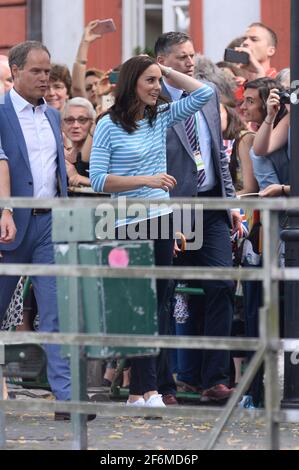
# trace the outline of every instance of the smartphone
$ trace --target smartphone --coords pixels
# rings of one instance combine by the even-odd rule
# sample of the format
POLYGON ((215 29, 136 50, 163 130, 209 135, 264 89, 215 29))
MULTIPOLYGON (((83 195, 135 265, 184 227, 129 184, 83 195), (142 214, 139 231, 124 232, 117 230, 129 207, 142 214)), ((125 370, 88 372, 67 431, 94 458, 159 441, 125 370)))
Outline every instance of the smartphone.
POLYGON ((103 112, 107 111, 110 107, 114 105, 115 101, 115 100, 114 96, 110 93, 107 95, 103 95, 101 99, 102 111, 103 112))
POLYGON ((224 60, 228 62, 239 63, 245 64, 248 65, 249 63, 249 57, 248 53, 240 51, 236 51, 235 49, 226 48, 225 51, 224 60))
POLYGON ((112 84, 117 84, 119 76, 120 71, 112 71, 111 73, 110 71, 109 78, 109 82, 112 84))
POLYGON ((95 34, 99 34, 101 35, 109 33, 114 32, 116 31, 116 27, 114 22, 113 19, 109 18, 111 19, 99 20, 98 21, 98 22, 92 30, 93 33, 95 34))

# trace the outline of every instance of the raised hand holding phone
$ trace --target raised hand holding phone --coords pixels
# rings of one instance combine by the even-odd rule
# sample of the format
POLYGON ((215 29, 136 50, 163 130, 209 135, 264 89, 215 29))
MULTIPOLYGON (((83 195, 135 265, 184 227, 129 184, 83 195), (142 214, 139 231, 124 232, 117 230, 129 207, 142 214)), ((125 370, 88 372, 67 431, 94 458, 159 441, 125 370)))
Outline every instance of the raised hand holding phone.
POLYGON ((85 27, 83 37, 82 39, 88 43, 92 43, 93 42, 97 39, 99 39, 103 36, 101 34, 96 32, 94 29, 97 27, 99 20, 93 20, 85 27))
POLYGON ((116 27, 114 22, 113 19, 109 18, 111 19, 99 20, 95 20, 95 24, 92 29, 92 33, 96 35, 102 35, 116 31, 116 27))

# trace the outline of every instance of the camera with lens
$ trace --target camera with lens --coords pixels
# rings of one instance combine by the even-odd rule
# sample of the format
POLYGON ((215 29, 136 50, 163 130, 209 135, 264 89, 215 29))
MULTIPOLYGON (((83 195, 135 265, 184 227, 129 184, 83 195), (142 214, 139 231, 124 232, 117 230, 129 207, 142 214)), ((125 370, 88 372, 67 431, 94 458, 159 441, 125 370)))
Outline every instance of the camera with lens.
POLYGON ((277 93, 280 99, 280 104, 290 104, 290 91, 288 90, 282 90, 284 91, 280 91, 277 93))

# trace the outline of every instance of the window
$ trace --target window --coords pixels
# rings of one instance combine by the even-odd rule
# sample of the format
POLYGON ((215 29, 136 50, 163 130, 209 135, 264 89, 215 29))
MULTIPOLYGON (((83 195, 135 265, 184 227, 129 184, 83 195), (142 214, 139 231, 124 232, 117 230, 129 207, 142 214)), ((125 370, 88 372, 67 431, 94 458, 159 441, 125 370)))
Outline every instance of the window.
POLYGON ((133 55, 137 48, 141 50, 147 48, 152 50, 154 46, 156 38, 163 32, 172 31, 177 31, 188 32, 190 23, 189 10, 189 0, 123 0, 123 60, 127 59, 133 55))

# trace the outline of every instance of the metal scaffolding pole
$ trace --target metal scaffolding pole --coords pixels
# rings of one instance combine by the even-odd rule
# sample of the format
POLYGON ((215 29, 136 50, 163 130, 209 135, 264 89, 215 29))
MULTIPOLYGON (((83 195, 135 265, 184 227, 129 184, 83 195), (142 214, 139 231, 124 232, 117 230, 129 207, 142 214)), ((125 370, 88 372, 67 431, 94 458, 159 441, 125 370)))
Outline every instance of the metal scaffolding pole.
MULTIPOLYGON (((299 314, 298 310, 299 300, 299 281, 293 281, 285 283, 285 312, 284 333, 286 338, 294 337, 299 338, 299 314)), ((291 103, 291 129, 290 146, 291 150, 290 171, 291 195, 295 196, 299 195, 299 161, 298 157, 299 149, 299 134, 298 130, 299 114, 299 101, 297 97, 297 103, 291 103)), ((282 405, 285 408, 299 408, 299 369, 298 365, 292 364, 290 353, 285 353, 285 360, 284 395, 282 405)), ((286 242, 286 267, 299 267, 299 211, 295 212, 289 211, 289 221, 287 229, 283 233, 283 238, 286 242)), ((291 78, 292 90, 294 93, 299 77, 299 2, 296 0, 292 0, 291 5, 291 78)))

